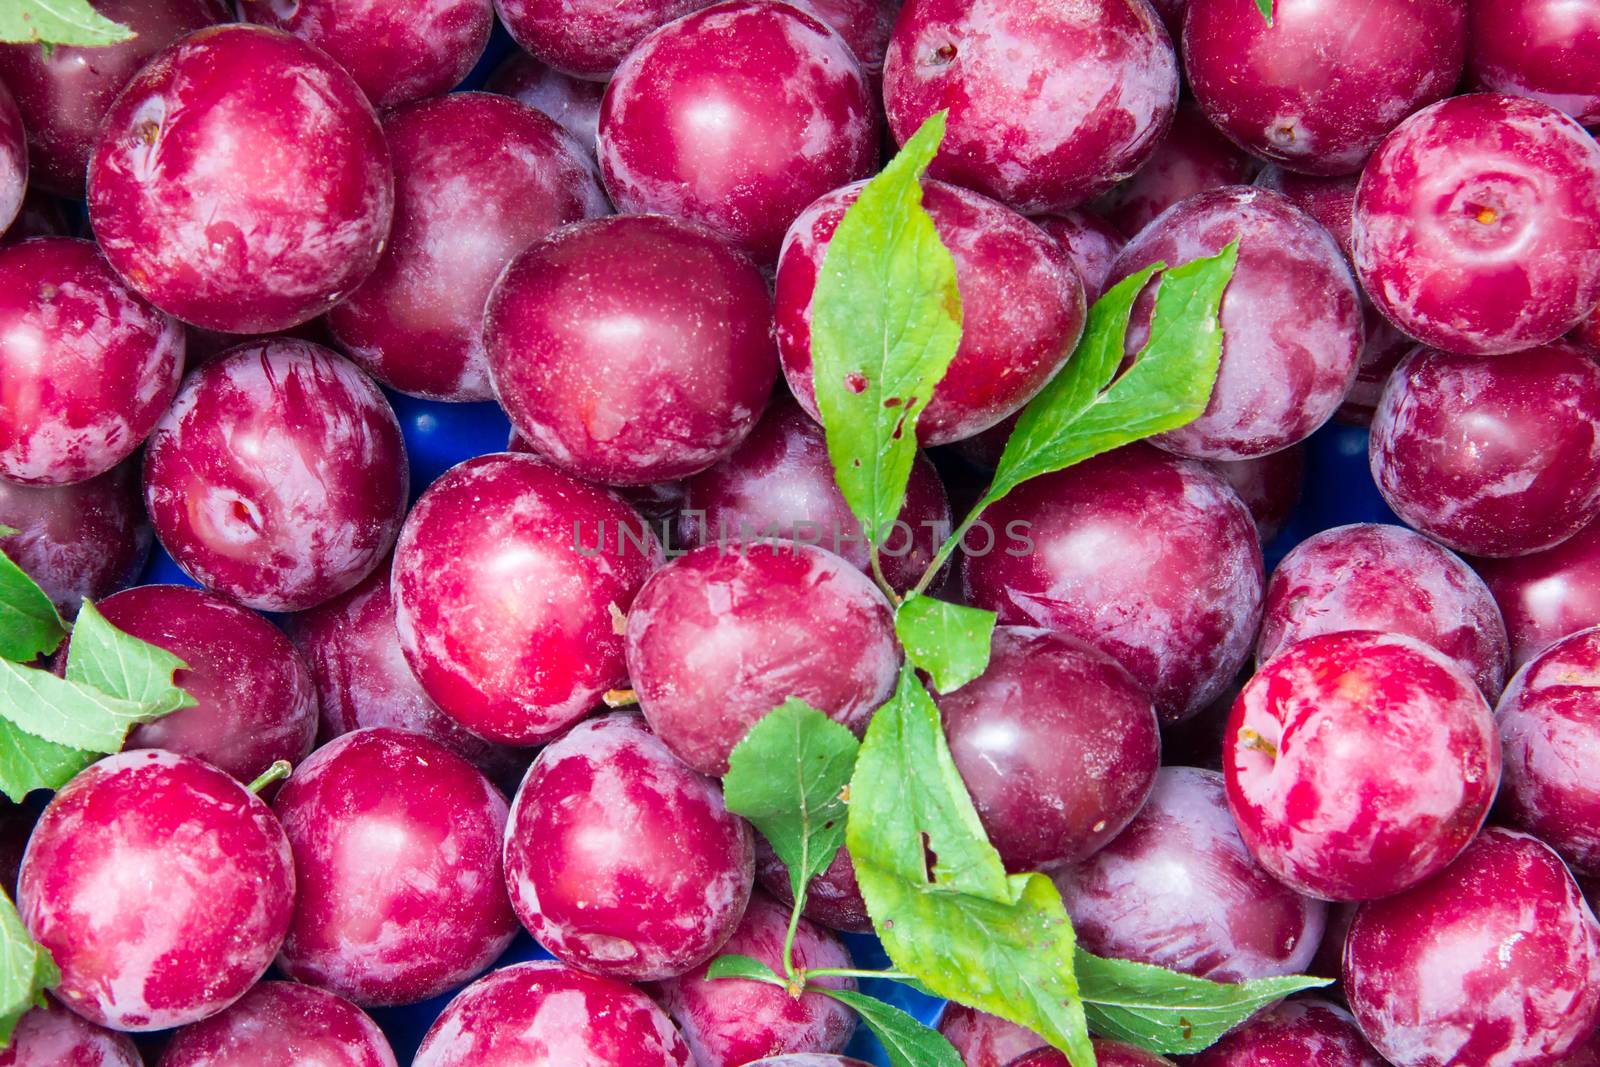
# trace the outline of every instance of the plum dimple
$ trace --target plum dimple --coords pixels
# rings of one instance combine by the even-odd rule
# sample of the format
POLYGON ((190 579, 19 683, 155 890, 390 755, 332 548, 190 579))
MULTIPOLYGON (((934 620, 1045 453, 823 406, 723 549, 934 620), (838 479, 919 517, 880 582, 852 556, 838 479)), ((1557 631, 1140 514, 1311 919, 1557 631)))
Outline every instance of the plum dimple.
POLYGON ((405 506, 407 463, 397 417, 378 388, 345 359, 313 343, 271 339, 240 347, 192 372, 151 438, 144 462, 145 499, 159 540, 180 566, 206 587, 262 611, 304 610, 350 589, 377 567, 394 544, 405 506))
POLYGON ((1529 1067, 1558 1063, 1590 1036, 1600 1018, 1600 928, 1572 877, 1552 850, 1531 836, 1491 826, 1442 875, 1398 896, 1360 906, 1345 946, 1343 985, 1361 1030, 1387 1061, 1399 1067, 1443 1067, 1447 1064, 1499 1064, 1529 1067))
POLYGON ((235 333, 266 333, 300 324, 331 308, 372 271, 385 244, 393 211, 393 177, 379 121, 351 76, 321 52, 278 30, 232 25, 202 30, 183 39, 140 71, 107 114, 91 163, 88 193, 92 226, 108 260, 130 285, 157 306, 194 325, 235 333))
MULTIPOLYGON (((1109 275, 1112 284, 1157 261, 1176 265, 1219 253, 1229 242, 1239 242, 1237 266, 1221 302, 1222 353, 1217 382, 1205 412, 1187 425, 1152 438, 1159 446, 1190 457, 1231 460, 1269 454, 1304 439, 1333 415, 1355 377, 1363 339, 1359 293, 1347 262, 1330 234, 1283 197, 1266 189, 1235 186, 1199 194, 1169 209, 1123 249, 1109 275)), ((1147 339, 1159 279, 1140 294, 1128 335, 1128 355, 1134 355, 1147 339)))
POLYGON ((1259 862, 1282 881, 1309 895, 1335 900, 1377 899, 1402 891, 1438 873, 1468 846, 1487 816, 1501 777, 1501 755, 1489 705, 1473 681, 1441 653, 1411 638, 1368 631, 1347 631, 1305 638, 1276 655, 1246 684, 1231 713, 1223 745, 1228 799, 1242 836, 1259 862))
POLYGON ((499 1067, 512 1062, 524 1067, 698 1067, 684 1039, 664 1013, 640 990, 624 983, 580 972, 554 962, 520 964, 503 968, 467 987, 451 1001, 425 1036, 414 1060, 415 1067, 499 1067))
POLYGON ((1430 106, 1402 123, 1380 145, 1365 169, 1356 199, 1353 259, 1366 294, 1395 325, 1424 344, 1450 352, 1487 355, 1513 352, 1550 342, 1572 328, 1600 302, 1600 145, 1572 120, 1551 106, 1523 98, 1487 93, 1455 97, 1430 106))
POLYGON ((1165 967, 1217 981, 1232 982, 1303 972, 1315 954, 1324 930, 1326 906, 1278 883, 1252 859, 1229 814, 1221 774, 1195 768, 1167 767, 1159 771, 1156 787, 1145 807, 1124 832, 1092 858, 1053 875, 1082 945, 1095 954, 1165 967))
POLYGON ((63 977, 54 994, 81 1016, 118 1030, 151 1031, 194 1022, 217 1013, 246 993, 269 967, 288 929, 295 897, 295 866, 286 835, 265 805, 231 777, 199 760, 155 749, 110 756, 79 774, 53 798, 33 833, 19 879, 18 908, 32 938, 49 950, 63 977))
POLYGON ((1248 656, 1260 616, 1263 578, 1259 541, 1250 513, 1223 480, 1203 465, 1136 444, 1027 483, 987 510, 984 520, 995 530, 1016 533, 1017 543, 998 542, 991 551, 966 555, 962 577, 969 604, 997 612, 1003 624, 1041 627, 1067 633, 1110 655, 1150 692, 1164 723, 1191 717, 1221 693, 1248 656))
POLYGON ((505 867, 513 908, 533 936, 559 958, 588 972, 636 982, 671 978, 707 961, 729 939, 748 905, 753 877, 753 850, 749 825, 727 811, 718 785, 681 764, 633 713, 619 713, 581 723, 541 753, 516 796, 506 834, 505 867))
POLYGON ((353 360, 388 385, 420 397, 456 401, 489 400, 492 396, 482 336, 484 307, 494 282, 509 261, 532 242, 565 224, 610 210, 591 163, 554 120, 512 100, 481 93, 458 93, 395 110, 384 119, 384 130, 396 168, 395 221, 385 252, 372 274, 326 317, 331 333, 353 360))
POLYGON ((948 133, 930 170, 934 176, 983 192, 1030 214, 1073 208, 1133 174, 1156 150, 1170 123, 1178 100, 1179 74, 1172 42, 1148 0, 1094 0, 1066 5, 1034 0, 911 0, 902 10, 889 46, 884 69, 885 102, 891 130, 902 145, 935 110, 949 109, 948 133))
POLYGON ((391 581, 397 630, 405 656, 430 699, 471 733, 502 744, 527 745, 547 740, 586 715, 604 692, 626 682, 622 623, 642 585, 662 559, 662 547, 634 510, 614 494, 574 479, 529 456, 502 453, 478 457, 455 467, 431 485, 412 510, 396 548, 391 581))
POLYGON ((1548 549, 1570 538, 1600 513, 1600 365, 1572 346, 1560 342, 1508 356, 1457 356, 1426 349, 1415 351, 1396 368, 1373 418, 1369 455, 1373 478, 1387 503, 1411 526, 1458 551, 1493 557, 1515 556, 1548 549))
POLYGON ((1497 699, 1506 677, 1510 649, 1505 625, 1488 587, 1461 559, 1435 543, 1403 527, 1374 524, 1354 524, 1314 534, 1288 554, 1268 582, 1262 629, 1257 645, 1257 658, 1263 663, 1302 638, 1345 630, 1374 630, 1405 634, 1441 651, 1472 677, 1489 700, 1497 699))
POLYGON ((893 638, 891 606, 870 580, 843 559, 814 545, 732 542, 695 549, 668 564, 648 581, 627 617, 626 633, 628 670, 646 720, 677 757, 704 774, 725 775, 733 748, 759 719, 789 698, 800 699, 858 733, 894 689, 901 656, 893 638))
MULTIPOLYGON (((963 337, 948 370, 934 389, 916 424, 922 445, 950 443, 982 432, 1023 407, 1067 361, 1082 332, 1085 316, 1084 287, 1066 251, 1019 214, 983 196, 952 185, 931 181, 924 185, 924 206, 952 257, 963 308, 963 337)), ((818 418, 813 376, 811 325, 814 291, 827 249, 842 218, 862 189, 854 184, 826 194, 804 210, 785 238, 776 281, 777 334, 784 373, 798 402, 818 418)))

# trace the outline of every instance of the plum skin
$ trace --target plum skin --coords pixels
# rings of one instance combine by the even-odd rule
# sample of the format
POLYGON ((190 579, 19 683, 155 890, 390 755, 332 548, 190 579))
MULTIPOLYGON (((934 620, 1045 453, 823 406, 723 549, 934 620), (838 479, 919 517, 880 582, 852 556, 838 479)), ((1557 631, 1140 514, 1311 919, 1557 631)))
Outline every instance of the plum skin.
POLYGON ((1022 1055, 1047 1046, 1045 1039, 1021 1026, 996 1016, 976 1010, 949 1000, 942 1010, 936 1028, 954 1047, 966 1067, 1007 1067, 1022 1055))
POLYGON ((1470 677, 1438 650, 1406 636, 1357 630, 1309 637, 1278 653, 1245 686, 1230 715, 1223 744, 1229 804, 1242 836, 1257 860, 1279 880, 1305 894, 1328 900, 1365 900, 1391 896, 1438 874, 1468 846, 1487 816, 1501 777, 1501 753, 1489 704, 1470 677))
POLYGON ((1587 127, 1600 124, 1600 7, 1588 2, 1566 3, 1561 0, 1468 0, 1469 45, 1467 71, 1471 81, 1487 90, 1529 97, 1559 108, 1587 127))
POLYGON ((620 624, 645 581, 662 559, 662 548, 635 511, 614 494, 571 478, 530 456, 501 453, 469 459, 438 478, 413 507, 397 544, 391 578, 397 630, 405 657, 429 698, 467 730, 497 744, 528 745, 546 741, 589 713, 602 693, 625 684, 627 673, 620 624))
POLYGON ((409 471, 398 419, 377 386, 342 357, 311 342, 269 339, 239 347, 191 372, 148 443, 144 467, 145 501, 159 540, 184 570, 206 587, 261 611, 303 611, 350 589, 375 569, 393 546, 405 508, 409 471))
POLYGON ((1346 944, 1342 982, 1353 1014, 1370 1043, 1395 1067, 1442 1067, 1447 1063, 1538 1065, 1555 1063, 1589 1037, 1600 1018, 1600 926, 1555 852, 1529 835, 1493 827, 1486 829, 1457 862, 1440 875, 1396 897, 1364 903, 1357 911, 1346 944))
POLYGON ((1579 323, 1600 301, 1600 147, 1578 124, 1551 106, 1523 98, 1485 93, 1449 98, 1416 113, 1387 136, 1369 161, 1357 191, 1352 258, 1364 290, 1381 312, 1404 333, 1431 347, 1459 354, 1494 355, 1520 351, 1553 341, 1579 323))
POLYGON ((137 462, 131 460, 95 478, 69 486, 28 487, 0 479, 0 524, 19 531, 0 539, 0 549, 41 587, 66 619, 75 616, 83 598, 98 600, 131 583, 143 568, 154 536, 142 505, 137 462))
POLYGON ((76 1013, 100 1025, 127 1031, 152 1031, 195 1022, 219 1012, 245 994, 266 971, 287 933, 294 905, 296 871, 287 836, 265 804, 227 774, 195 759, 155 749, 109 756, 81 773, 55 795, 34 831, 19 879, 18 908, 32 937, 50 951, 63 976, 55 994, 76 1013), (107 885, 124 887, 108 899, 107 885))
POLYGON ((352 77, 320 51, 279 30, 234 24, 197 31, 167 49, 135 76, 107 114, 90 163, 88 190, 91 223, 108 261, 147 300, 188 323, 230 333, 266 334, 301 324, 328 310, 373 271, 387 238, 393 212, 393 178, 388 150, 376 116, 352 77))
POLYGON ((1600 524, 1592 524, 1552 549, 1517 557, 1473 560, 1474 567, 1484 579, 1496 599, 1506 623, 1512 651, 1511 666, 1515 671, 1539 652, 1564 636, 1600 624, 1600 549, 1600 524))
POLYGON ((581 723, 542 751, 516 795, 505 836, 504 859, 512 906, 529 932, 559 958, 590 973, 623 980, 646 981, 673 977, 707 961, 732 936, 749 902, 754 873, 753 841, 749 825, 726 809, 719 786, 680 763, 634 713, 617 713, 581 723))
POLYGON ((52 997, 47 997, 45 1004, 27 1011, 18 1021, 6 1048, 0 1051, 0 1067, 143 1067, 143 1062, 132 1039, 126 1035, 97 1026, 64 1007, 52 997))
POLYGON ((1262 1011, 1191 1060, 1193 1067, 1298 1067, 1309 1062, 1322 1067, 1385 1067, 1385 1062, 1364 1038, 1353 1017, 1343 1007, 1320 997, 1310 996, 1280 1002, 1262 1011))
POLYGON ((682 1037, 662 1010, 632 985, 578 971, 553 962, 531 962, 499 969, 462 990, 448 1005, 424 1037, 413 1067, 502 1067, 506 1062, 555 1067, 698 1067, 682 1037))
POLYGON ((287 1062, 308 1062, 339 1067, 396 1067, 396 1058, 384 1034, 373 1020, 351 1003, 325 990, 295 982, 263 981, 225 1012, 179 1030, 163 1051, 156 1067, 213 1067, 219 1063, 239 1067, 264 1067, 287 1062))

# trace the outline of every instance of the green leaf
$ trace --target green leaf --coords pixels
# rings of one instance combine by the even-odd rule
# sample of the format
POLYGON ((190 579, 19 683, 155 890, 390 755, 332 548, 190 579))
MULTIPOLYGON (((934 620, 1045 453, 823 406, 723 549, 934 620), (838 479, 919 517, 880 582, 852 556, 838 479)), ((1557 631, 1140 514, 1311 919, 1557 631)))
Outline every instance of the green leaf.
POLYGON ((111 696, 92 688, 59 678, 51 672, 0 660, 0 716, 31 735, 61 745, 104 753, 118 751, 132 726, 147 720, 145 705, 111 696))
POLYGON ((811 305, 811 339, 815 392, 838 485, 870 542, 882 544, 900 513, 917 447, 915 422, 955 354, 961 336, 961 306, 953 261, 922 205, 921 176, 937 151, 945 131, 945 112, 933 114, 847 210, 827 248, 811 305))
POLYGON ((174 673, 187 667, 182 660, 164 649, 131 636, 110 624, 92 603, 85 601, 74 626, 65 672, 66 678, 141 706, 140 721, 148 721, 196 703, 193 697, 174 684, 174 673))
POLYGON ((33 43, 92 47, 108 45, 131 39, 134 35, 129 28, 107 19, 96 12, 87 0, 5 0, 0 5, 0 42, 33 43))
POLYGON ((1274 24, 1274 0, 1256 0, 1256 5, 1269 28, 1274 24))
POLYGON ((1079 949, 1075 969, 1091 1027, 1101 1036, 1129 1042, 1160 1053, 1188 1054, 1204 1050, 1258 1010, 1297 991, 1330 985, 1331 980, 1300 976, 1270 978, 1235 984, 1219 983, 1144 964, 1100 958, 1079 949))
POLYGON ((988 666, 992 636, 997 617, 994 612, 950 603, 916 594, 899 605, 895 619, 896 632, 911 662, 929 673, 937 690, 942 693, 954 691, 980 676, 988 666))
POLYGON ((29 792, 39 789, 57 790, 97 758, 99 754, 52 743, 29 734, 0 717, 0 790, 15 803, 21 803, 29 792))
POLYGON ((785 981, 765 963, 748 956, 737 954, 725 954, 714 959, 708 967, 706 976, 710 979, 720 979, 737 978, 751 980, 786 987, 785 981))
POLYGON ((1217 377, 1222 336, 1217 314, 1237 259, 1237 241, 1218 254, 1166 270, 1159 280, 1149 339, 1131 366, 1113 381, 1123 357, 1125 338, 1134 301, 1162 264, 1145 268, 1112 288, 1091 309, 1082 340, 1069 363, 1024 410, 1006 446, 990 488, 980 507, 996 502, 1021 483, 1141 439, 1185 425, 1204 413, 1217 377))
POLYGON ((944 1036, 900 1009, 870 996, 858 992, 811 985, 808 990, 826 995, 854 1009, 869 1029, 880 1041, 888 1055, 891 1067, 965 1067, 962 1058, 944 1036))
POLYGON ((726 807, 753 823, 787 866, 795 902, 803 902, 805 887, 829 866, 845 839, 846 806, 841 794, 851 779, 859 744, 852 732, 798 699, 790 699, 761 719, 732 752, 723 785, 726 807))
POLYGON ((31 1009, 44 1004, 44 991, 59 983, 60 975, 49 953, 31 938, 10 898, 0 890, 0 1049, 8 1045, 17 1022, 31 1009))
MULTIPOLYGON (((29 662, 56 649, 68 632, 53 603, 40 587, 7 556, 0 551, 0 658, 21 662, 29 662)), ((11 536, 19 531, 0 524, 0 538, 11 536)))
POLYGON ((852 781, 847 840, 862 893, 890 960, 932 992, 1014 1021, 1035 1031, 1068 1054, 1075 1067, 1090 1067, 1095 1062, 1074 974, 1075 936, 1056 887, 1042 874, 1008 876, 985 834, 948 750, 936 707, 908 664, 893 699, 877 712, 867 731, 852 781))

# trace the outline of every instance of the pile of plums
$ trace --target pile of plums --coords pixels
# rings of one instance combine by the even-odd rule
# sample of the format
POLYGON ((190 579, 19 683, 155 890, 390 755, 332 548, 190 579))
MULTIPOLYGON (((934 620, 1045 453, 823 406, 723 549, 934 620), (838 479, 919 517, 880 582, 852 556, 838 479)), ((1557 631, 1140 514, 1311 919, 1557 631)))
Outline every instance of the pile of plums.
MULTIPOLYGON (((1005 865, 1052 876, 1087 949, 1226 982, 1313 971, 1341 982, 1265 1009, 1194 1061, 1205 1067, 1588 1067, 1600 1061, 1600 928, 1586 898, 1600 874, 1600 144, 1600 0, 1277 0, 1271 23, 1246 0, 241 0, 92 0, 137 35, 106 48, 0 46, 0 526, 0 545, 70 615, 90 596, 114 625, 179 655, 193 706, 149 724, 50 798, 0 808, 0 880, 62 972, 48 1004, 23 1017, 1 1066, 843 1067, 857 1020, 830 998, 706 974, 724 951, 780 966, 791 901, 784 863, 722 799, 730 752, 770 708, 797 697, 859 734, 894 689, 902 662, 890 599, 918 584, 993 470, 1018 412, 1067 362, 1097 296, 1129 274, 1238 247, 1215 393, 1193 423, 1025 484, 989 510, 929 589, 999 616, 990 665, 977 681, 937 697, 955 764, 1005 865), (902 518, 877 567, 835 481, 812 381, 811 307, 828 246, 867 178, 937 110, 949 124, 923 202, 956 265, 965 333, 926 409, 902 518), (278 760, 295 764, 288 782, 247 787, 278 760), (1332 455, 1366 451, 1372 481, 1332 455)), ((872 926, 843 850, 812 886, 793 949, 799 967, 847 969, 872 926)), ((938 1023, 969 1067, 1063 1067, 1067 1059, 1024 1028, 952 1003, 938 1023)), ((1134 304, 1128 358, 1150 338, 1158 276, 1134 304)), ((1109 1067, 1170 1067, 1153 1052, 1100 1040, 1109 1067)))

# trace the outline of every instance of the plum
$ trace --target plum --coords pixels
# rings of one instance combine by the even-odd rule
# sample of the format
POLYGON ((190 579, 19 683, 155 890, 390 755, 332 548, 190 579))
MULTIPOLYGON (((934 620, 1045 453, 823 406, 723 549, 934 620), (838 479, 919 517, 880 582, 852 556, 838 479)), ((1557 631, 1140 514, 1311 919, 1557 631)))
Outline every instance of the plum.
POLYGON ((1192 1067, 1303 1067, 1309 1063, 1319 1067, 1386 1067, 1385 1062, 1366 1040, 1348 1011, 1323 998, 1308 997, 1279 1003, 1262 1012, 1189 1061, 1192 1067))
POLYGON ((527 53, 518 51, 508 56, 491 74, 485 85, 485 91, 503 94, 535 108, 556 121, 586 150, 588 159, 597 160, 597 145, 600 107, 605 87, 603 83, 576 78, 550 67, 527 53))
POLYGON ((1592 524, 1559 545, 1545 551, 1508 559, 1480 559, 1473 562, 1495 597, 1507 625, 1511 648, 1511 669, 1517 669, 1550 644, 1567 635, 1600 623, 1600 535, 1600 524, 1592 524))
POLYGON ((1256 525, 1261 543, 1267 545, 1282 532, 1301 500, 1306 473, 1306 448, 1302 443, 1267 455, 1237 460, 1214 460, 1209 464, 1235 492, 1250 511, 1256 525))
POLYGON ((1087 303, 1091 305, 1103 294, 1112 264, 1128 240, 1123 233, 1103 218, 1083 210, 1069 210, 1060 213, 1037 216, 1033 220, 1066 251, 1083 284, 1087 303))
MULTIPOLYGON (((1172 1067, 1172 1061, 1135 1045, 1103 1039, 1093 1039, 1093 1045, 1096 1061, 1099 1067, 1172 1067)), ((1030 1052, 1011 1062, 1007 1067, 1071 1067, 1071 1062, 1065 1054, 1053 1048, 1042 1048, 1030 1052)))
POLYGON ((1166 209, 1199 193, 1232 185, 1249 184, 1258 164, 1220 133, 1194 102, 1185 99, 1178 107, 1171 127, 1152 157, 1135 174, 1109 191, 1095 206, 1126 235, 1135 236, 1166 209))
POLYGON ((46 1003, 27 1012, 18 1021, 6 1047, 0 1050, 0 1067, 142 1067, 143 1063, 131 1037, 95 1025, 63 1007, 53 998, 47 998, 46 1003))
POLYGON ((707 5, 711 0, 496 0, 495 6, 505 27, 520 46, 554 69, 572 77, 599 82, 607 82, 623 59, 656 29, 707 5))
POLYGON ((270 981, 261 983, 224 1013, 180 1030, 165 1047, 156 1067, 276 1067, 299 1064, 308 1067, 396 1067, 396 1058, 383 1033, 373 1021, 351 1003, 325 990, 292 982, 270 981))
POLYGON ((1555 106, 1586 126, 1600 125, 1600 4, 1587 0, 1467 0, 1469 43, 1466 69, 1473 84, 1492 91, 1525 96, 1555 106))
POLYGON ((0 538, 0 548, 45 591, 65 617, 74 617, 83 598, 99 599, 132 582, 143 567, 154 537, 141 503, 138 464, 130 460, 95 478, 68 486, 28 487, 0 479, 0 524, 18 532, 0 538))
MULTIPOLYGON (((847 849, 840 847, 826 869, 808 884, 804 916, 813 922, 841 932, 872 933, 873 926, 858 885, 853 862, 847 849)), ((755 845, 756 879, 761 888, 787 908, 793 905, 789 870, 765 839, 757 835, 755 845)))
POLYGON ((938 1031, 953 1045, 966 1067, 1008 1067, 1015 1060, 1026 1053, 1048 1046, 1043 1038, 1029 1030, 1009 1021, 951 1001, 943 1008, 937 1024, 938 1031))

